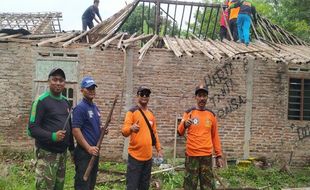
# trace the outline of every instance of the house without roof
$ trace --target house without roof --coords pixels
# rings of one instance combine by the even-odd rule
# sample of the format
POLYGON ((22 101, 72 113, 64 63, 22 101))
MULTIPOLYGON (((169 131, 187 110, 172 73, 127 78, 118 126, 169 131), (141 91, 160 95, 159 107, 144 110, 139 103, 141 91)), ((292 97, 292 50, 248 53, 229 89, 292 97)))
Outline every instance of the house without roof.
POLYGON ((1 95, 0 148, 32 149, 34 141, 25 134, 31 103, 38 95, 47 89, 47 76, 52 67, 61 67, 65 71, 67 78, 66 88, 64 94, 74 106, 81 98, 79 83, 84 76, 89 75, 95 78, 98 85, 96 103, 102 111, 102 122, 104 123, 115 95, 120 95, 114 111, 109 133, 104 139, 100 155, 107 159, 120 160, 126 157, 126 148, 129 140, 121 136, 120 131, 126 111, 135 103, 136 89, 143 84, 153 89, 149 106, 156 115, 159 137, 167 157, 184 156, 184 139, 177 137, 175 129, 184 111, 195 104, 194 89, 197 84, 205 83, 209 89, 208 108, 212 109, 218 118, 220 135, 224 152, 229 159, 256 157, 264 155, 272 159, 280 158, 295 165, 305 165, 310 163, 310 78, 310 49, 309 45, 261 16, 258 17, 258 25, 252 28, 252 41, 249 46, 227 40, 217 41, 218 25, 218 18, 221 13, 221 5, 169 1, 143 0, 134 2, 92 29, 85 32, 76 31, 61 32, 60 24, 61 14, 43 14, 36 16, 29 14, 21 17, 10 13, 0 14, 0 29, 26 29, 32 34, 26 35, 13 31, 9 33, 0 33, 1 95), (141 16, 141 27, 134 33, 122 32, 121 28, 126 24, 127 18, 138 10, 141 16), (197 12, 202 15, 203 21, 197 19, 197 12))

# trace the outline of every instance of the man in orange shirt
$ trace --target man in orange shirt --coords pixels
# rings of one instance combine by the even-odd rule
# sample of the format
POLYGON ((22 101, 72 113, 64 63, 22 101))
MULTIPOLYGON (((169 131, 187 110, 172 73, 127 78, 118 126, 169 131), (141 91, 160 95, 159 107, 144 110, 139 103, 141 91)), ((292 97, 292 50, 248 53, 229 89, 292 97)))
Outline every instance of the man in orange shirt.
POLYGON ((184 114, 181 122, 178 127, 178 132, 180 136, 184 135, 187 129, 186 154, 185 169, 184 186, 184 190, 196 190, 198 183, 198 178, 200 182, 200 190, 211 189, 215 189, 214 176, 212 170, 212 153, 214 152, 216 156, 216 164, 218 167, 222 167, 223 163, 221 156, 222 155, 220 139, 219 137, 217 119, 214 113, 206 108, 206 104, 208 95, 208 91, 207 87, 201 85, 196 88, 195 93, 195 97, 197 104, 197 106, 187 110, 184 114))
POLYGON ((152 161, 152 157, 153 153, 152 149, 152 145, 154 145, 157 151, 157 157, 161 157, 163 156, 157 132, 157 129, 155 117, 152 111, 147 106, 150 98, 151 90, 144 86, 140 86, 137 92, 137 98, 138 104, 130 109, 126 114, 124 125, 122 129, 122 134, 125 138, 130 136, 130 141, 128 149, 128 158, 126 180, 126 190, 145 190, 149 189, 150 179, 151 175, 152 161))
MULTIPOLYGON (((237 41, 238 39, 238 35, 237 20, 240 9, 240 7, 237 7, 229 9, 229 27, 231 31, 233 38, 234 41, 237 41)), ((230 0, 228 4, 228 8, 229 7, 234 4, 238 2, 238 0, 230 0)))

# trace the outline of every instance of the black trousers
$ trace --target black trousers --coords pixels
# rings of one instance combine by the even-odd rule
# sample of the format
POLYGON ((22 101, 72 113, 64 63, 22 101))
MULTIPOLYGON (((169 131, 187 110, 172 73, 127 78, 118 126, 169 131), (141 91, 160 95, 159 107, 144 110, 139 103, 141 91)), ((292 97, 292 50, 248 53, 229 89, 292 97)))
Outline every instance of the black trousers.
POLYGON ((227 40, 227 28, 225 26, 221 26, 220 29, 220 36, 221 42, 225 37, 227 40))
POLYGON ((152 159, 145 161, 141 161, 137 160, 131 156, 129 154, 128 157, 127 169, 126 180, 126 189, 129 190, 148 190, 150 185, 150 181, 152 164, 152 159))
POLYGON ((233 38, 234 41, 237 41, 238 39, 238 33, 237 22, 237 18, 229 20, 229 25, 233 38))
POLYGON ((79 144, 75 149, 74 152, 75 172, 76 172, 75 176, 75 180, 74 185, 75 190, 94 190, 95 184, 96 184, 96 180, 98 168, 98 164, 99 158, 97 157, 95 161, 91 172, 87 181, 84 181, 83 178, 85 172, 89 162, 92 156, 85 151, 79 144))

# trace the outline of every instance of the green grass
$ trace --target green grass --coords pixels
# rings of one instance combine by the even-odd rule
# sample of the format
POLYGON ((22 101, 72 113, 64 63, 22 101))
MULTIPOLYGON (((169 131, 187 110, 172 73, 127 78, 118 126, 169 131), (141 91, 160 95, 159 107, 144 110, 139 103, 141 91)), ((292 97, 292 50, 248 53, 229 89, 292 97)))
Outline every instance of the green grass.
MULTIPOLYGON (((251 187, 255 188, 268 187, 270 189, 278 189, 290 187, 310 187, 310 167, 296 169, 292 169, 292 174, 283 173, 279 172, 279 168, 275 167, 264 170, 259 169, 251 166, 247 168, 239 168, 235 166, 231 166, 228 168, 217 171, 223 182, 230 187, 251 187)), ((30 190, 34 189, 34 176, 33 157, 32 153, 26 153, 7 151, 3 151, 0 155, 0 190, 30 190)), ((121 190, 125 189, 125 180, 126 163, 106 162, 101 161, 99 167, 102 172, 98 175, 98 179, 101 183, 96 186, 96 190, 109 190, 113 189, 117 190, 121 190)), ((155 182, 161 186, 161 189, 168 190, 174 190, 182 187, 183 181, 184 171, 179 171, 159 173, 152 175, 151 185, 154 186, 155 182)), ((69 190, 73 189, 74 177, 74 166, 70 158, 68 159, 65 183, 65 189, 69 190)), ((160 170, 156 167, 153 167, 153 171, 160 170)), ((175 165, 179 165, 183 163, 182 160, 175 165)))

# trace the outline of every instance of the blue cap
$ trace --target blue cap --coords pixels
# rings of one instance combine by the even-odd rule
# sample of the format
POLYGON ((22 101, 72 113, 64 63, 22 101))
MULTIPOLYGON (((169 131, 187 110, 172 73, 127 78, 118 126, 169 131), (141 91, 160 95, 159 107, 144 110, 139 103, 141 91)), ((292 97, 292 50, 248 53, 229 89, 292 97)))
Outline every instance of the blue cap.
POLYGON ((92 77, 87 76, 83 78, 81 84, 81 88, 86 88, 90 87, 94 85, 97 87, 96 83, 95 82, 92 77))

